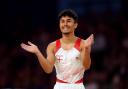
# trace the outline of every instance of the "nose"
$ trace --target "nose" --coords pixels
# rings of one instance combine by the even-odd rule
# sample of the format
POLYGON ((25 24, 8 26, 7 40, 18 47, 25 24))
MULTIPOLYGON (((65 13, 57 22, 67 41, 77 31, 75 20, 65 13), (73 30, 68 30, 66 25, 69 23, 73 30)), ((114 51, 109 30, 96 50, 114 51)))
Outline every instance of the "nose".
POLYGON ((64 24, 64 26, 67 26, 67 21, 65 21, 64 24))

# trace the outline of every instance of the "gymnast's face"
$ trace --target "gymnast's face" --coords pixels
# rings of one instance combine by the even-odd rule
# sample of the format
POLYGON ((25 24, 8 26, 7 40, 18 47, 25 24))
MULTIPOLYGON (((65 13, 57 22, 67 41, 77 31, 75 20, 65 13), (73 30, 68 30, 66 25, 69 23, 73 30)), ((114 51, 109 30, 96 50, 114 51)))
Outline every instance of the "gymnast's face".
POLYGON ((69 34, 74 32, 77 27, 77 24, 74 19, 68 16, 62 16, 60 19, 59 26, 62 33, 63 34, 69 34))

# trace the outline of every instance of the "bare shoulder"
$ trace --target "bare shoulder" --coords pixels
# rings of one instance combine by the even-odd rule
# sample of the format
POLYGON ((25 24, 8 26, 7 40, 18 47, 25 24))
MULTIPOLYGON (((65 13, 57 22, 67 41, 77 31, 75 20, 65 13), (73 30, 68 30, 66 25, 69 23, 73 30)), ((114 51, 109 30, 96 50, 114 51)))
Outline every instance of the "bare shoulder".
POLYGON ((54 51, 54 50, 56 46, 56 42, 55 41, 50 43, 49 42, 47 49, 50 50, 54 51))

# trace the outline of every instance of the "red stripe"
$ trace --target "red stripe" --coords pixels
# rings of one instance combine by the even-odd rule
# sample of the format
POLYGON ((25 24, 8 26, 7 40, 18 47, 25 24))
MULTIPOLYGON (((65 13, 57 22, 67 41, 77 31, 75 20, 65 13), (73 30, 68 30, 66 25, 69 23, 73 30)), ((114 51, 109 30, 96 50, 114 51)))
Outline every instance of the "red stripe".
POLYGON ((74 83, 83 83, 83 78, 79 80, 74 83))
POLYGON ((57 41, 56 39, 56 48, 54 52, 56 53, 59 49, 61 45, 60 40, 59 38, 57 41))
POLYGON ((79 52, 80 50, 80 46, 81 40, 82 39, 78 38, 75 43, 75 47, 79 52))
MULTIPOLYGON (((68 83, 70 82, 66 82, 62 80, 58 79, 57 78, 56 82, 63 83, 68 83)), ((75 82, 75 84, 79 83, 83 83, 83 78, 75 82)))
POLYGON ((57 79, 56 81, 60 83, 69 83, 64 81, 62 81, 64 80, 57 79))

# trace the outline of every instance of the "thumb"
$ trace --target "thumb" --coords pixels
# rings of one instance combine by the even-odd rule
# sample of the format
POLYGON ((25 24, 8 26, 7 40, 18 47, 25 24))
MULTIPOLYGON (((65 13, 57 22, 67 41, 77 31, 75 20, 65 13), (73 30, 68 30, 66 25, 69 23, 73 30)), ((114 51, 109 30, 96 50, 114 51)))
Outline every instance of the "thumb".
POLYGON ((94 37, 93 33, 92 35, 91 33, 90 38, 93 39, 94 37))
POLYGON ((29 41, 28 42, 29 45, 33 45, 33 43, 29 41))
POLYGON ((94 44, 94 35, 92 33, 89 38, 90 39, 92 40, 92 44, 94 44))

